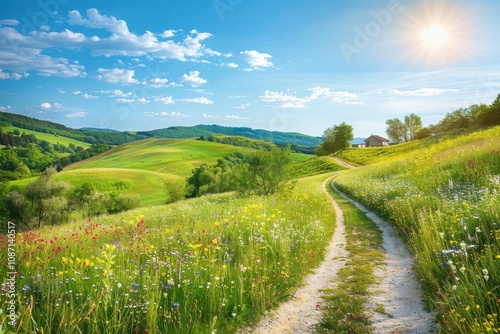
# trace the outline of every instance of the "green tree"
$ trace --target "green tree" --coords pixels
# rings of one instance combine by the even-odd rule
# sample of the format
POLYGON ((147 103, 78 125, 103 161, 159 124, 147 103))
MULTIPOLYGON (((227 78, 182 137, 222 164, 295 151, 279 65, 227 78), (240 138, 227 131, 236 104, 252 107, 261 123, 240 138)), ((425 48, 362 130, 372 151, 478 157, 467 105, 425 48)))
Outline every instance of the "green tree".
POLYGON ((344 122, 340 124, 326 129, 323 134, 324 140, 316 149, 315 152, 318 155, 328 155, 349 148, 354 137, 353 132, 353 127, 349 125, 344 122))
POLYGON ((165 187, 167 194, 167 198, 168 196, 166 203, 170 203, 178 201, 183 199, 188 195, 189 191, 188 192, 187 182, 183 180, 167 180, 165 183, 165 187))
POLYGON ((421 118, 413 113, 404 117, 404 122, 406 130, 406 135, 405 137, 406 141, 414 140, 415 138, 415 134, 423 127, 421 118))
POLYGON ((50 211, 59 211, 59 206, 55 207, 51 206, 55 203, 54 197, 58 198, 61 197, 68 187, 67 183, 60 181, 55 181, 53 177, 57 172, 54 167, 48 167, 37 180, 27 185, 26 190, 26 196, 31 203, 33 213, 37 220, 37 226, 40 228, 44 219, 48 216, 52 218, 56 216, 50 211))
POLYGON ((397 118, 393 118, 386 121, 385 124, 387 125, 386 132, 386 133, 390 140, 396 143, 399 143, 405 140, 406 127, 405 126, 401 120, 397 118))
POLYGON ((93 197, 96 191, 95 186, 88 182, 85 182, 80 186, 73 189, 69 197, 73 205, 78 207, 81 213, 83 218, 85 218, 85 214, 87 211, 87 216, 91 216, 91 205, 93 197))
POLYGON ((274 148, 270 151, 260 150, 252 154, 247 157, 247 163, 240 165, 237 169, 236 174, 239 182, 240 192, 246 193, 253 192, 264 195, 269 195, 293 186, 290 167, 291 159, 290 155, 291 151, 289 146, 282 148, 274 148))

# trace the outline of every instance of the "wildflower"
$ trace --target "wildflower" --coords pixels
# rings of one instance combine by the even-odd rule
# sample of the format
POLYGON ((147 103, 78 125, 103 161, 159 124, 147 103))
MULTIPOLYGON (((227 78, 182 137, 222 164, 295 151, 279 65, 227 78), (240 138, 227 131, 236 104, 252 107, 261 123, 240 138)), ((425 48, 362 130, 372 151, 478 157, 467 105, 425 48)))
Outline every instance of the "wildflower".
POLYGON ((178 306, 179 308, 179 303, 178 302, 174 302, 173 305, 173 307, 177 308, 178 306))
POLYGON ((488 270, 486 269, 482 269, 483 276, 484 275, 488 275, 488 270))

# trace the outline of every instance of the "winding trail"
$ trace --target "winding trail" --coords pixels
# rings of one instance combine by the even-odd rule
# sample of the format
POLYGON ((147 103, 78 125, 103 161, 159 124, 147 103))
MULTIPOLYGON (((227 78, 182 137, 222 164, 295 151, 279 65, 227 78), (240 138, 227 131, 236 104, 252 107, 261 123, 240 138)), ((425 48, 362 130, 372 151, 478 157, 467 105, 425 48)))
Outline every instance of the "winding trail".
MULTIPOLYGON (((422 292, 416 276, 412 269, 414 262, 413 258, 399 238, 393 226, 380 218, 360 204, 352 200, 336 190, 332 181, 331 186, 342 196, 349 200, 374 221, 383 233, 383 246, 386 265, 375 268, 375 273, 380 284, 372 287, 370 297, 366 304, 368 315, 372 318, 374 333, 394 333, 423 334, 434 332, 434 314, 426 312, 422 301, 422 292), (382 305, 387 314, 375 313, 373 309, 382 305)), ((336 216, 336 227, 324 260, 320 267, 306 277, 303 285, 292 295, 291 299, 281 304, 279 308, 263 316, 259 323, 252 327, 240 329, 237 333, 272 334, 293 333, 297 334, 314 333, 321 319, 321 311, 318 306, 323 302, 321 298, 321 289, 334 288, 338 270, 344 266, 348 253, 346 249, 345 224, 342 210, 336 202, 330 197, 336 216)), ((326 191, 327 181, 322 184, 326 191)))
POLYGON ((383 233, 384 265, 375 269, 376 280, 381 283, 372 287, 370 297, 365 306, 368 308, 374 328, 374 333, 412 333, 416 334, 433 333, 435 329, 434 322, 435 314, 425 311, 422 299, 422 291, 416 274, 412 269, 414 265, 414 258, 398 236, 394 226, 379 217, 361 204, 346 196, 335 188, 332 182, 332 187, 343 197, 347 199, 373 221, 383 233), (379 305, 383 305, 386 314, 377 313, 372 310, 379 305))
MULTIPOLYGON (((240 330, 239 333, 271 334, 294 333, 314 333, 315 327, 320 321, 321 315, 321 311, 318 306, 322 301, 319 289, 335 287, 334 281, 338 270, 344 266, 345 262, 345 258, 348 254, 345 248, 346 241, 344 220, 342 211, 336 202, 330 197, 336 216, 336 227, 330 243, 327 249, 324 262, 316 269, 314 273, 308 275, 304 281, 304 285, 297 290, 287 302, 282 303, 278 309, 265 315, 255 327, 240 330)), ((327 183, 326 180, 322 186, 326 189, 327 183)))

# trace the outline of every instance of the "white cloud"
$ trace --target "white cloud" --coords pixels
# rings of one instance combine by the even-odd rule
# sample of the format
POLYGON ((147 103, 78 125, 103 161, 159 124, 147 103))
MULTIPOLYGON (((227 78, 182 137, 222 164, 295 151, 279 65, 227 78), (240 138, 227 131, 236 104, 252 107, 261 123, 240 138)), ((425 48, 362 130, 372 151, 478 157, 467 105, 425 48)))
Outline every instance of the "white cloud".
POLYGON ((268 90, 266 90, 264 95, 260 96, 261 101, 268 103, 276 103, 280 104, 282 108, 305 108, 306 99, 297 97, 288 93, 279 92, 275 92, 268 90))
POLYGON ((190 115, 177 112, 168 112, 165 111, 161 112, 144 112, 144 114, 146 117, 157 118, 184 118, 191 117, 190 115))
POLYGON ((154 97, 154 99, 155 102, 159 102, 167 105, 172 104, 174 104, 174 100, 173 100, 172 96, 168 96, 160 97, 162 96, 158 96, 154 97))
MULTIPOLYGON (((129 31, 127 24, 124 20, 120 20, 112 16, 101 15, 97 9, 93 8, 86 11, 86 18, 76 10, 70 11, 68 23, 98 29, 104 29, 111 33, 110 38, 101 38, 94 36, 88 39, 85 44, 92 49, 92 54, 98 56, 141 56, 148 55, 155 58, 168 59, 177 59, 183 61, 190 59, 198 58, 206 55, 211 56, 218 56, 222 53, 210 49, 204 46, 201 42, 212 36, 210 33, 193 30, 180 42, 176 42, 170 39, 159 41, 158 36, 147 30, 143 35, 137 35, 129 31)), ((163 38, 171 38, 176 31, 167 30, 158 35, 163 38)))
POLYGON ((224 117, 225 119, 236 120, 248 120, 249 118, 242 117, 237 115, 225 115, 224 117))
POLYGON ((308 90, 311 92, 309 96, 299 97, 289 92, 284 93, 282 92, 274 92, 269 90, 265 90, 265 94, 260 96, 261 101, 266 103, 277 104, 282 108, 293 109, 300 109, 306 107, 307 103, 321 98, 329 100, 333 102, 342 103, 342 102, 347 105, 361 105, 365 102, 357 101, 351 101, 358 96, 357 94, 344 91, 331 91, 329 88, 317 86, 308 90))
POLYGON ((2 19, 4 20, 0 20, 0 25, 2 25, 17 26, 19 23, 19 21, 14 19, 2 19))
POLYGON ((251 69, 257 69, 274 66, 272 65, 274 64, 268 60, 273 57, 272 56, 266 53, 261 53, 257 51, 253 50, 246 50, 239 53, 244 57, 245 61, 250 65, 251 69))
POLYGON ((243 104, 242 104, 233 108, 237 109, 245 109, 251 106, 253 104, 249 103, 245 103, 243 104))
POLYGON ((221 65, 226 67, 233 68, 238 68, 239 66, 238 64, 230 62, 231 63, 222 63, 221 65))
POLYGON ((81 96, 84 97, 86 99, 99 99, 99 97, 94 95, 86 94, 86 93, 81 96))
POLYGON ((175 30, 165 30, 161 35, 161 37, 165 38, 169 38, 174 37, 176 32, 178 31, 175 30))
POLYGON ((311 93, 307 100, 310 101, 315 100, 319 98, 328 98, 335 102, 344 102, 356 98, 358 94, 352 93, 345 91, 336 91, 332 92, 329 88, 323 87, 318 86, 310 89, 311 93))
POLYGON ((365 102, 361 101, 347 101, 343 104, 348 105, 365 105, 365 102))
POLYGON ((21 73, 15 72, 7 73, 9 72, 3 72, 0 68, 0 80, 7 80, 9 79, 16 80, 16 81, 22 78, 25 78, 29 76, 29 74, 25 72, 21 73))
POLYGON ((196 87, 201 85, 207 82, 208 81, 200 77, 199 76, 200 72, 198 71, 190 71, 189 74, 184 74, 180 80, 189 84, 193 87, 196 87))
POLYGON ((223 116, 215 115, 203 114, 202 116, 203 118, 214 119, 221 119, 222 117, 223 116))
POLYGON ((227 115, 223 116, 217 115, 203 114, 202 116, 203 118, 212 119, 218 119, 237 120, 248 120, 249 118, 242 117, 237 115, 227 115))
POLYGON ((64 117, 69 118, 79 118, 84 117, 88 114, 86 112, 82 111, 76 111, 78 112, 73 112, 65 115, 64 117))
POLYGON ((115 68, 111 69, 98 68, 98 73, 100 74, 95 77, 100 81, 104 81, 112 83, 133 84, 139 84, 138 80, 133 78, 135 73, 134 70, 128 70, 115 68))
POLYGON ((144 98, 132 99, 119 98, 115 100, 119 103, 128 104, 146 104, 150 103, 150 101, 144 98))
POLYGON ((235 96, 228 96, 229 99, 237 99, 246 98, 246 95, 239 95, 235 96))
POLYGON ((127 97, 132 95, 134 93, 130 92, 123 92, 122 90, 116 89, 118 90, 101 90, 100 93, 107 94, 111 94, 110 97, 127 97))
POLYGON ((75 95, 79 95, 83 93, 82 92, 78 90, 74 90, 71 94, 75 95))
POLYGON ((456 92, 460 92, 459 91, 458 89, 449 89, 427 88, 419 88, 421 89, 414 90, 410 90, 402 91, 397 89, 393 89, 386 91, 390 95, 397 96, 424 97, 435 96, 450 92, 452 93, 456 92))
MULTIPOLYGON (((28 75, 23 73, 32 70, 36 71, 40 76, 55 76, 66 77, 85 76, 84 67, 75 62, 71 64, 67 58, 55 58, 42 54, 43 48, 54 46, 61 46, 74 45, 75 41, 75 34, 67 30, 61 33, 34 32, 27 36, 21 34, 12 27, 0 27, 0 68, 14 72, 8 78, 17 80, 28 75), (11 47, 15 44, 15 48, 11 47)), ((78 38, 84 35, 79 34, 78 38)))
POLYGON ((214 104, 214 102, 205 97, 197 97, 199 98, 183 99, 182 99, 177 100, 181 102, 192 103, 205 104, 207 105, 214 104))
POLYGON ((149 79, 148 85, 152 87, 159 88, 165 87, 168 82, 168 79, 164 78, 155 78, 150 80, 149 79))
POLYGON ((50 103, 46 102, 45 102, 40 105, 43 109, 44 109, 48 110, 52 108, 52 105, 50 103))
POLYGON ((9 105, 5 107, 1 106, 3 107, 0 107, 0 111, 1 111, 5 112, 10 110, 13 108, 9 105))

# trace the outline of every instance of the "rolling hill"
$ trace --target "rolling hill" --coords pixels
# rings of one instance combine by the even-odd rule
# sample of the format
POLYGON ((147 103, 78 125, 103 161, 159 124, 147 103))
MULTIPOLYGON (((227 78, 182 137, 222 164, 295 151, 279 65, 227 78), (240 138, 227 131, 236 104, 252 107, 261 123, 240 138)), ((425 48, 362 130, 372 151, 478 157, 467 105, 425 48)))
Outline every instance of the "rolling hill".
POLYGON ((96 143, 114 145, 118 145, 142 139, 151 138, 173 138, 180 139, 195 138, 203 136, 207 137, 216 134, 234 136, 243 136, 248 138, 269 141, 279 145, 289 144, 309 148, 315 147, 321 142, 321 138, 293 132, 286 132, 272 131, 242 127, 229 127, 214 125, 178 126, 148 131, 118 131, 107 129, 87 128, 77 129, 73 129, 60 124, 11 113, 0 112, 0 126, 14 126, 28 130, 33 130, 38 132, 47 133, 70 138, 92 144, 96 143))

